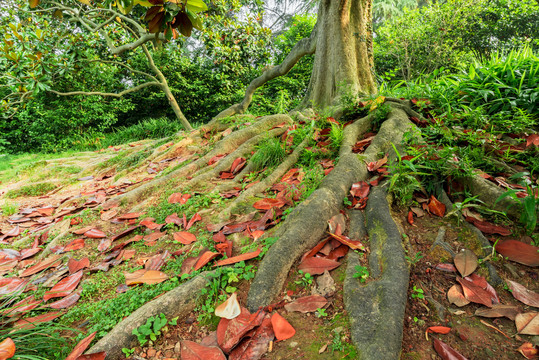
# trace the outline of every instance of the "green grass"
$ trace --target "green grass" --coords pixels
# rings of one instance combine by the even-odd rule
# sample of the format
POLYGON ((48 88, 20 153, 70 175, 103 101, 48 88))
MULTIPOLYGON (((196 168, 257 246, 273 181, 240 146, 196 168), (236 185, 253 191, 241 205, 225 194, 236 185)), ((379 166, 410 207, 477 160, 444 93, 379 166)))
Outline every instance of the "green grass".
POLYGON ((5 198, 12 199, 24 196, 40 196, 45 194, 55 189, 56 189, 57 185, 49 182, 44 182, 44 183, 25 185, 18 189, 9 190, 5 195, 5 198))
POLYGON ((257 147, 256 153, 252 156, 251 161, 253 165, 253 170, 258 171, 266 167, 274 167, 278 165, 285 159, 286 155, 285 149, 278 138, 269 138, 260 143, 257 147))
POLYGON ((0 208, 1 212, 3 216, 10 216, 17 213, 19 209, 19 207, 17 204, 9 203, 5 202, 0 208))

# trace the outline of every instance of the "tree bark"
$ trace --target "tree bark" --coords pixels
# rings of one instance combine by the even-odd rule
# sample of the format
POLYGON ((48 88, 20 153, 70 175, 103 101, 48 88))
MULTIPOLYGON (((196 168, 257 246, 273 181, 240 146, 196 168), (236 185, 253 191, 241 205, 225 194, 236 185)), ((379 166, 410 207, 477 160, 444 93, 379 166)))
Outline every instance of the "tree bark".
POLYGON ((315 61, 306 98, 303 102, 302 107, 323 107, 335 104, 336 100, 345 93, 360 94, 366 95, 376 93, 376 86, 374 76, 374 64, 372 46, 373 42, 372 31, 372 0, 322 0, 319 8, 317 26, 318 30, 315 61))

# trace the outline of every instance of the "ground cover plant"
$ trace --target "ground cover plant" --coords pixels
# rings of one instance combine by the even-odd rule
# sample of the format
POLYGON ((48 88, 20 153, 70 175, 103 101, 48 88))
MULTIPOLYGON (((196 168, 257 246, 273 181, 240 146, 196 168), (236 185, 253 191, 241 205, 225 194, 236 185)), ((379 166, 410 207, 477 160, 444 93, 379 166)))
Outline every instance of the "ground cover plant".
MULTIPOLYGON (((191 131, 180 130, 172 136, 153 127, 161 139, 142 139, 139 126, 112 145, 89 152, 70 152, 69 157, 9 158, 10 174, 2 179, 0 194, 0 287, 2 326, 0 352, 5 357, 41 356, 53 359, 187 358, 246 359, 430 359, 434 358, 501 359, 533 358, 536 354, 539 249, 536 219, 538 201, 537 156, 539 141, 535 98, 537 55, 526 47, 469 64, 450 76, 441 71, 407 82, 385 84, 379 93, 371 69, 358 63, 371 57, 372 34, 367 31, 343 43, 332 24, 368 25, 371 19, 359 8, 370 3, 357 1, 346 16, 335 16, 344 2, 322 1, 317 26, 276 67, 267 69, 250 83, 242 100, 191 131), (312 77, 301 106, 294 112, 257 116, 246 113, 258 87, 290 70, 302 56, 314 54, 312 77), (28 346, 25 339, 36 331, 51 339, 28 346), (55 179, 55 188, 38 187, 55 179), (43 344, 46 355, 35 354, 43 344)), ((179 7, 132 8, 149 16, 152 41, 173 28, 172 14, 180 24, 178 31, 186 31, 195 19, 179 7)), ((189 6, 202 7, 200 0, 191 0, 189 6)))

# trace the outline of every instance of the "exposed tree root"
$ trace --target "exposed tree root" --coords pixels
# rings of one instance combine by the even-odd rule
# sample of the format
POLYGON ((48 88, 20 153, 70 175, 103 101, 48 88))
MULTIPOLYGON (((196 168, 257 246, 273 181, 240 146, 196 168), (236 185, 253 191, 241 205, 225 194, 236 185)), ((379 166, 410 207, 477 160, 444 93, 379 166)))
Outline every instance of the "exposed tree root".
POLYGON ((356 271, 355 267, 360 265, 357 254, 349 252, 344 289, 344 300, 346 309, 349 315, 352 339, 358 350, 359 359, 377 360, 382 359, 399 359, 402 342, 403 322, 405 309, 407 301, 407 291, 409 280, 409 272, 405 258, 401 235, 390 214, 385 192, 382 187, 376 187, 371 191, 366 211, 367 225, 370 241, 369 272, 373 280, 364 285, 360 284, 359 280, 353 277, 356 271))
POLYGON ((136 346, 137 337, 131 332, 145 323, 149 317, 156 316, 163 313, 168 320, 177 317, 183 318, 191 314, 195 307, 202 290, 207 284, 207 277, 209 273, 205 272, 200 274, 189 281, 168 292, 146 304, 141 307, 115 326, 107 335, 100 340, 90 349, 86 353, 90 354, 105 351, 108 359, 113 360, 123 358, 122 348, 131 348, 136 346))
POLYGON ((171 184, 176 185, 180 179, 184 178, 207 166, 208 161, 214 156, 232 152, 245 142, 254 137, 269 130, 273 127, 283 122, 288 123, 293 122, 288 115, 273 115, 263 117, 251 125, 247 127, 232 133, 222 140, 217 143, 209 152, 197 160, 174 171, 165 176, 159 177, 128 192, 111 199, 104 204, 105 207, 122 204, 131 204, 141 199, 146 195, 150 193, 153 189, 171 184))

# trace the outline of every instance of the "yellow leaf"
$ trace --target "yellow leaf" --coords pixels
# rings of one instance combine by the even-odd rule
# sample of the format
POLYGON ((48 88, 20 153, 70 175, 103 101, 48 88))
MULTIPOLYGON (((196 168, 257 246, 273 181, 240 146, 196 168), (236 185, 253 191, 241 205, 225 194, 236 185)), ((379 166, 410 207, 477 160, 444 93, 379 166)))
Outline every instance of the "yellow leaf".
POLYGON ((134 0, 134 5, 140 5, 144 7, 152 7, 153 5, 147 0, 134 0))
POLYGON ((31 8, 34 8, 38 6, 40 1, 41 0, 29 0, 29 4, 31 8))
POLYGON ((91 6, 91 4, 90 0, 77 0, 80 2, 86 5, 91 6))
POLYGON ((191 11, 195 13, 208 10, 208 8, 205 3, 201 0, 187 0, 186 8, 191 11))

